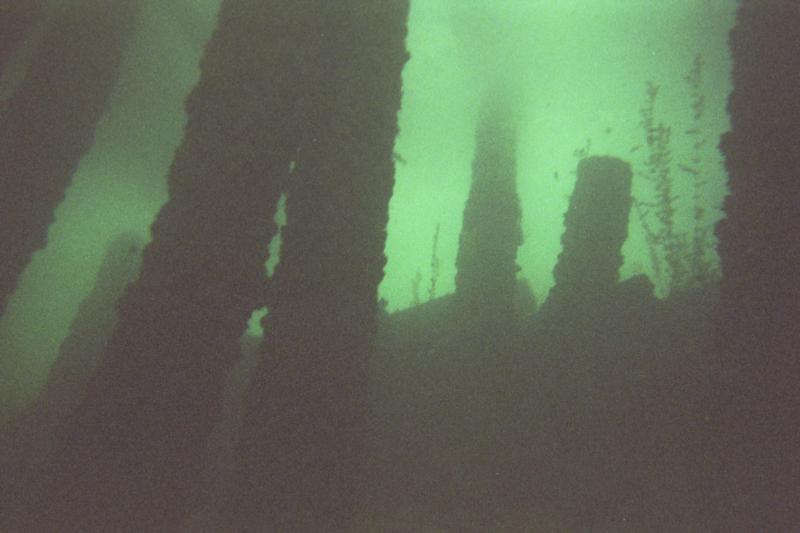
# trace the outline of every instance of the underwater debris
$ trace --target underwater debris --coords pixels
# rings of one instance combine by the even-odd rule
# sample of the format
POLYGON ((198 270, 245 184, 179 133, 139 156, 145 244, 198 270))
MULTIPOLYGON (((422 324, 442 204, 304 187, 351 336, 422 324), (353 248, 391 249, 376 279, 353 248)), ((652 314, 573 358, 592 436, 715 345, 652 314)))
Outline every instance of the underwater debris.
POLYGON ((698 175, 700 172, 697 168, 689 166, 684 164, 680 164, 679 163, 678 168, 687 173, 693 175, 698 175))
POLYGON ((589 157, 591 150, 592 142, 592 138, 587 138, 586 143, 582 148, 575 149, 573 152, 573 156, 578 159, 583 159, 589 157))

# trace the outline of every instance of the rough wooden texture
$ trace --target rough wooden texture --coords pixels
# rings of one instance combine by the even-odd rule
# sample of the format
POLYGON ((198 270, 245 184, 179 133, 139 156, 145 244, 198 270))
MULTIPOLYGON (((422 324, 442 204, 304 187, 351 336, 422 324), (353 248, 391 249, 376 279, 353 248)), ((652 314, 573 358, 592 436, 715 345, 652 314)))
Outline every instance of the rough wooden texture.
POLYGON ((800 10, 794 0, 745 0, 739 8, 736 24, 728 38, 733 61, 733 91, 727 103, 732 129, 722 137, 720 145, 728 172, 730 193, 723 204, 726 217, 716 226, 722 270, 720 322, 718 336, 721 382, 718 386, 729 440, 723 443, 724 453, 729 460, 724 483, 736 501, 730 525, 742 530, 787 531, 797 527, 800 517, 796 494, 800 493, 800 454, 796 445, 800 415, 800 277, 800 51, 800 10))
MULTIPOLYGON (((581 160, 578 166, 578 177, 565 218, 565 229, 561 239, 562 249, 554 270, 555 284, 542 308, 542 315, 548 320, 559 317, 568 311, 570 316, 591 321, 593 314, 601 312, 603 305, 607 302, 618 279, 618 271, 623 262, 622 247, 628 235, 628 220, 632 203, 631 190, 632 171, 629 164, 616 158, 595 156, 581 160)), ((580 329, 579 324, 571 324, 573 328, 580 329)))
MULTIPOLYGON (((383 252, 394 176, 393 150, 401 95, 401 71, 408 57, 405 47, 408 1, 384 0, 347 0, 318 4, 315 12, 298 2, 294 22, 324 27, 311 39, 318 47, 300 66, 316 70, 317 85, 303 89, 308 101, 308 128, 299 148, 297 166, 288 186, 283 246, 267 301, 270 311, 265 320, 264 360, 256 370, 248 396, 241 446, 240 493, 234 515, 246 522, 239 526, 243 531, 344 531, 358 501, 358 485, 366 440, 367 364, 376 328, 377 290, 386 260, 383 252)), ((310 41, 304 34, 296 44, 310 41)))

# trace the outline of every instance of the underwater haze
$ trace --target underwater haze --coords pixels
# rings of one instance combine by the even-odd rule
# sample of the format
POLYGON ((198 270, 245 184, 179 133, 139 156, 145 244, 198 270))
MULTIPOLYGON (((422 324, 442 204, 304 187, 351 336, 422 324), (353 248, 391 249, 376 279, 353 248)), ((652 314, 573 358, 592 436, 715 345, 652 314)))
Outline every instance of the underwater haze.
MULTIPOLYGON (((720 216, 719 208, 725 192, 725 176, 714 140, 728 127, 724 106, 729 89, 730 60, 724 43, 736 6, 725 0, 697 2, 579 1, 544 2, 507 0, 503 2, 424 0, 411 3, 407 44, 411 58, 403 71, 403 98, 396 149, 398 159, 386 246, 388 265, 379 291, 391 311, 408 307, 413 299, 413 283, 418 271, 428 287, 434 232, 439 225, 437 294, 453 292, 460 220, 469 189, 477 109, 484 90, 498 82, 514 91, 520 126, 517 187, 523 207, 523 242, 517 260, 538 301, 543 301, 553 281, 552 272, 560 247, 563 219, 580 155, 615 154, 628 158, 641 171, 634 185, 637 197, 646 202, 655 193, 642 175, 646 155, 646 133, 640 125, 647 81, 661 86, 657 107, 658 119, 674 129, 675 154, 687 159, 693 156, 686 130, 692 128, 691 91, 684 80, 698 54, 704 60, 703 172, 707 179, 701 204, 708 211, 701 223, 710 227, 720 216)), ((94 145, 82 160, 48 233, 48 247, 38 252, 25 272, 2 323, 3 351, 25 355, 14 359, 19 393, 28 398, 39 386, 79 304, 90 289, 106 245, 119 233, 132 230, 147 240, 149 224, 166 198, 165 176, 184 127, 183 99, 197 79, 199 58, 214 23, 218 2, 177 1, 167 4, 145 1, 107 114, 98 126, 94 145)), ((633 217, 621 275, 648 273, 662 292, 665 281, 655 278, 638 219, 633 217)), ((692 226, 691 182, 678 173, 678 225, 692 226)), ((716 262, 711 241, 708 260, 716 262)))
POLYGON ((0 10, 0 466, 0 529, 12 531, 679 531, 784 530, 800 518, 792 498, 800 473, 792 436, 800 410, 797 388, 798 239, 800 12, 790 0, 119 0, 21 0, 0 10))
MULTIPOLYGON (((484 91, 498 82, 516 93, 519 126, 517 187, 522 205, 524 242, 517 259, 537 298, 542 302, 552 284, 552 270, 559 252, 563 216, 575 180, 576 152, 589 149, 579 155, 615 154, 638 166, 639 179, 633 184, 642 202, 652 194, 644 177, 646 134, 640 124, 648 81, 661 87, 656 112, 659 120, 672 127, 675 156, 689 159, 693 140, 682 133, 693 128, 690 90, 684 80, 698 54, 704 59, 702 92, 705 97, 703 172, 709 178, 702 205, 709 210, 703 224, 713 224, 719 217, 720 202, 725 193, 725 177, 714 139, 728 128, 725 103, 729 89, 730 60, 724 43, 735 12, 735 3, 722 1, 694 2, 680 0, 654 3, 633 1, 504 1, 488 3, 477 0, 453 2, 424 1, 411 4, 408 42, 411 58, 404 71, 404 96, 397 147, 405 162, 398 165, 387 246, 389 262, 381 288, 392 309, 406 308, 410 301, 410 287, 417 268, 429 279, 430 250, 436 225, 441 224, 439 243, 441 292, 451 292, 462 207, 469 192, 476 112, 484 91)), ((622 276, 652 271, 639 223, 633 218, 622 276)), ((681 196, 679 223, 691 226, 690 181, 676 175, 681 196)))

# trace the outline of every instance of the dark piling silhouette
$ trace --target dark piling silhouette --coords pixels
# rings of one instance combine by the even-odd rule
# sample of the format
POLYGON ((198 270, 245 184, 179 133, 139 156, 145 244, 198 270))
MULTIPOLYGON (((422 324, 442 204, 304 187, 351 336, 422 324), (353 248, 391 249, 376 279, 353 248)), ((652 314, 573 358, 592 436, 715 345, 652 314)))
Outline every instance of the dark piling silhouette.
POLYGON ((516 275, 519 269, 516 261, 517 249, 522 244, 521 209, 516 188, 516 123, 510 103, 489 95, 481 110, 476 132, 475 151, 472 167, 472 184, 464 211, 456 264, 456 296, 463 308, 464 317, 479 321, 492 320, 485 328, 492 330, 505 324, 513 323, 514 302, 517 286, 516 275))
POLYGON ((79 403, 87 383, 94 371, 100 365, 105 345, 117 323, 117 302, 129 284, 135 279, 140 267, 143 244, 139 238, 133 235, 124 235, 114 240, 107 250, 94 287, 78 309, 67 336, 60 346, 58 358, 51 367, 38 402, 57 410, 59 418, 67 416, 79 403))
POLYGON ((360 498, 359 484, 366 443, 367 418, 367 363, 373 348, 378 313, 377 288, 383 274, 388 205, 394 182, 393 150, 401 95, 401 71, 408 57, 405 47, 408 1, 384 0, 352 0, 332 3, 302 2, 292 9, 294 25, 316 25, 324 30, 322 39, 309 39, 308 33, 298 31, 288 42, 295 46, 316 46, 302 62, 303 67, 317 69, 320 85, 310 88, 310 128, 299 147, 297 166, 287 187, 286 220, 280 259, 268 292, 262 363, 257 368, 247 397, 240 451, 241 465, 237 506, 233 512, 240 531, 346 531, 360 498))
POLYGON ((119 323, 107 344, 102 364, 88 385, 87 395, 69 422, 46 493, 30 510, 33 530, 92 531, 133 530, 137 531, 172 530, 202 501, 197 495, 207 460, 207 440, 217 420, 226 373, 240 356, 239 339, 253 310, 262 305, 268 244, 275 232, 274 213, 296 153, 296 134, 303 121, 298 112, 303 94, 298 88, 309 82, 302 67, 303 39, 318 34, 278 16, 286 10, 284 2, 225 1, 221 7, 218 22, 201 63, 201 79, 186 100, 187 127, 168 176, 169 198, 151 227, 152 241, 145 249, 140 274, 119 302, 119 323))
POLYGON ((628 220, 632 203, 631 188, 632 172, 629 164, 617 158, 596 156, 580 160, 577 171, 577 180, 565 218, 565 229, 561 239, 562 249, 554 270, 555 284, 541 310, 542 319, 555 324, 566 315, 572 317, 581 323, 558 325, 580 330, 581 325, 590 326, 595 319, 602 315, 603 307, 608 303, 619 278, 618 271, 623 262, 622 247, 628 235, 628 220))
POLYGON ((727 103, 732 129, 722 137, 720 145, 728 172, 730 192, 724 203, 725 218, 716 227, 722 271, 720 321, 718 335, 721 404, 725 412, 727 442, 723 443, 725 456, 729 458, 724 479, 740 510, 730 517, 732 527, 750 530, 788 531, 800 524, 800 511, 796 496, 800 491, 800 453, 796 444, 800 417, 800 329, 797 324, 800 316, 800 236, 800 23, 800 11, 794 0, 744 1, 739 7, 736 24, 729 34, 729 44, 733 60, 733 91, 727 103))
POLYGON ((139 269, 142 243, 140 239, 132 235, 122 235, 113 241, 106 253, 93 289, 81 304, 71 325, 68 335, 61 344, 58 357, 51 367, 38 398, 3 428, 6 440, 4 449, 0 450, 3 472, 1 493, 11 500, 3 508, 18 509, 23 502, 18 500, 25 492, 37 492, 42 472, 54 454, 55 446, 66 427, 67 421, 84 396, 87 382, 100 363, 105 345, 117 322, 116 304, 126 287, 135 277, 139 269))
POLYGON ((123 0, 112 3, 102 0, 80 0, 53 7, 52 22, 46 30, 14 95, 0 106, 0 316, 4 311, 20 276, 35 251, 45 246, 48 228, 54 218, 54 211, 62 199, 81 158, 93 144, 95 127, 107 108, 139 9, 139 0, 123 0))

